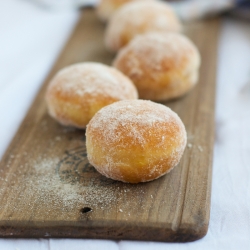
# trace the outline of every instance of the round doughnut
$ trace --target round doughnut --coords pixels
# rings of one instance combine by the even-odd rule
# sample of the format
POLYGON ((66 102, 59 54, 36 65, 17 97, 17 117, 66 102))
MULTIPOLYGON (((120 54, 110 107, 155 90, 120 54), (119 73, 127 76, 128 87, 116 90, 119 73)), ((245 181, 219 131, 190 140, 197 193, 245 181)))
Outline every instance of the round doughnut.
POLYGON ((105 106, 117 101, 128 99, 137 99, 138 95, 135 87, 131 81, 124 75, 114 68, 103 65, 99 63, 79 63, 65 68, 58 72, 49 84, 46 95, 46 99, 48 110, 50 115, 63 125, 72 126, 79 128, 85 128, 88 123, 97 111, 105 106))
POLYGON ((152 0, 100 0, 97 6, 97 15, 99 18, 101 20, 105 22, 109 20, 113 14, 118 8, 127 3, 134 1, 154 1, 152 0))
POLYGON ((174 168, 179 162, 186 146, 186 133, 185 128, 181 120, 176 113, 164 105, 144 100, 124 100, 112 104, 101 109, 92 119, 88 125, 86 131, 86 138, 87 156, 90 162, 96 169, 99 172, 107 177, 124 182, 134 183, 151 181, 162 176, 174 168))
POLYGON ((105 44, 108 49, 112 51, 117 51, 128 43, 132 39, 139 34, 143 34, 149 32, 167 32, 171 31, 173 32, 177 32, 181 31, 181 25, 176 15, 170 6, 165 3, 163 3, 156 1, 150 1, 146 2, 142 1, 138 1, 136 2, 132 2, 125 5, 118 9, 111 18, 105 32, 105 44))
POLYGON ((199 53, 195 45, 186 37, 178 33, 150 33, 138 36, 119 52, 113 63, 114 66, 126 75, 133 81, 137 88, 139 93, 139 98, 146 99, 157 101, 163 101, 179 97, 188 92, 197 82, 199 73, 200 59, 199 53))

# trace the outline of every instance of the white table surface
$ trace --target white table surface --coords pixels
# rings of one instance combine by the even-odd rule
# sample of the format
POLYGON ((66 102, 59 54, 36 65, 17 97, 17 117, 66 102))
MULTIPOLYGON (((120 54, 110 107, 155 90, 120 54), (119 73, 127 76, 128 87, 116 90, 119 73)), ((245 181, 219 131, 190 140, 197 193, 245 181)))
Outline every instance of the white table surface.
MULTIPOLYGON (((44 250, 89 249, 114 250, 118 249, 122 250, 189 249, 195 250, 206 249, 250 249, 250 23, 239 20, 226 18, 223 22, 219 40, 218 61, 217 90, 216 117, 216 135, 214 157, 210 224, 207 236, 200 240, 192 243, 179 244, 126 241, 58 239, 0 239, 0 249, 7 250, 39 249, 44 250)), ((78 12, 73 10, 63 11, 49 11, 32 4, 28 1, 20 0, 0 0, 0 157, 2 156, 19 126, 38 90, 70 34, 78 18, 78 12)))

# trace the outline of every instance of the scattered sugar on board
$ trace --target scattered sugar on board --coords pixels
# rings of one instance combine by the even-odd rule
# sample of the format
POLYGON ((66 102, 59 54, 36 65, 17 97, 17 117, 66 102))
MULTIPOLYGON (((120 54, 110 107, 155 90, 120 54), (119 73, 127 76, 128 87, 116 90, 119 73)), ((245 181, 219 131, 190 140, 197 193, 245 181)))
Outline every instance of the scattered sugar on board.
POLYGON ((44 160, 39 163, 35 167, 37 174, 41 173, 41 178, 37 180, 36 187, 35 186, 36 191, 40 193, 41 200, 42 198, 44 202, 48 202, 46 200, 53 202, 58 202, 60 206, 61 210, 74 210, 84 204, 90 204, 93 206, 97 206, 103 203, 106 205, 114 201, 115 197, 113 193, 108 193, 104 186, 100 189, 97 185, 95 188, 91 186, 87 187, 82 185, 79 183, 63 183, 58 176, 54 174, 54 168, 48 169, 55 166, 59 161, 59 159, 54 159, 49 161, 44 160))
POLYGON ((29 211, 29 214, 35 214, 44 220, 53 218, 55 216, 64 220, 70 220, 75 218, 76 213, 79 213, 80 209, 85 206, 90 206, 94 211, 98 210, 107 211, 116 204, 119 203, 118 212, 122 212, 125 220, 130 210, 127 206, 127 202, 125 204, 121 201, 128 199, 136 206, 140 202, 140 206, 143 210, 143 201, 144 189, 139 185, 122 184, 120 182, 108 185, 104 185, 96 183, 91 185, 85 186, 79 182, 71 183, 66 183, 62 182, 56 172, 56 167, 60 159, 56 157, 54 158, 49 158, 41 155, 36 161, 32 160, 27 160, 27 163, 21 165, 17 181, 11 184, 11 194, 7 197, 5 194, 6 188, 9 188, 10 180, 6 180, 6 186, 0 190, 0 195, 2 198, 0 205, 0 211, 4 210, 9 214, 13 213, 16 214, 19 212, 29 211))
MULTIPOLYGON (((8 206, 20 210, 23 208, 27 209, 27 207, 32 208, 36 206, 40 207, 47 208, 52 206, 64 211, 76 210, 80 205, 89 202, 93 205, 97 205, 103 202, 110 203, 114 198, 113 194, 109 195, 104 189, 102 193, 100 190, 94 190, 92 193, 90 188, 83 187, 79 184, 62 183, 58 176, 55 173, 55 166, 60 162, 58 158, 48 160, 46 159, 35 162, 30 162, 25 164, 25 168, 29 171, 29 175, 24 172, 19 177, 19 183, 12 187, 12 192, 16 193, 16 195, 10 195, 10 197, 14 197, 18 196, 19 204, 14 204, 15 200, 12 201, 8 200, 8 206), (20 190, 24 190, 21 194, 20 190)), ((44 215, 49 214, 51 210, 43 210, 44 215)), ((0 194, 4 195, 4 190, 0 189, 0 194)), ((1 203, 0 208, 5 204, 1 203)))

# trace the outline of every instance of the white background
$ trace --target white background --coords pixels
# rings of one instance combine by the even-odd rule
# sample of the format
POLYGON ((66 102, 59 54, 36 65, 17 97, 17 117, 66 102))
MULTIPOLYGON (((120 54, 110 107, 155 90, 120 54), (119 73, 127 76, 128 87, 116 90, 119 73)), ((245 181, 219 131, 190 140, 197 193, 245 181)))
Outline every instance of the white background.
MULTIPOLYGON (((209 230, 207 236, 200 240, 192 243, 177 244, 145 242, 89 240, 57 239, 0 239, 0 249, 7 250, 11 249, 15 250, 34 249, 48 250, 85 249, 92 250, 97 249, 108 250, 119 249, 123 250, 188 249, 228 249, 250 249, 250 23, 233 19, 223 19, 219 42, 216 111, 216 136, 214 156, 211 210, 211 216, 209 230)), ((78 12, 73 10, 63 11, 49 11, 27 1, 17 0, 0 0, 0 157, 2 156, 20 124, 39 88, 71 32, 78 18, 78 12)))

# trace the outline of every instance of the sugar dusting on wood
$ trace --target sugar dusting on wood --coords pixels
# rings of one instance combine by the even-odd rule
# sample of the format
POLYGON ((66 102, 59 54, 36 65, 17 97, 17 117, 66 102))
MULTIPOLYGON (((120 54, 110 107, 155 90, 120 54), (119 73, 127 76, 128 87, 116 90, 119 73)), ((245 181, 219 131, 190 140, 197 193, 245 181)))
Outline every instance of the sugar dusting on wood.
POLYGON ((98 186, 94 188, 91 186, 87 187, 83 186, 79 183, 63 183, 58 176, 54 174, 55 171, 54 166, 59 163, 59 159, 51 159, 49 162, 45 160, 41 161, 38 165, 35 165, 35 168, 38 175, 41 175, 41 178, 37 180, 34 186, 35 190, 41 194, 40 196, 41 202, 56 202, 58 206, 62 210, 68 211, 75 210, 85 204, 93 206, 97 206, 102 203, 105 203, 106 206, 112 202, 115 198, 114 194, 106 191, 103 186, 101 191, 98 186))
MULTIPOLYGON (((9 200, 4 194, 6 190, 3 187, 0 191, 0 196, 4 198, 0 205, 0 212, 3 211, 11 214, 20 211, 29 211, 31 217, 38 215, 45 221, 53 214, 58 217, 63 216, 62 219, 65 221, 73 219, 76 213, 79 213, 80 209, 86 206, 90 207, 94 211, 107 211, 115 204, 119 204, 116 212, 124 214, 124 220, 128 215, 125 211, 129 212, 130 210, 126 208, 126 204, 122 204, 122 200, 133 197, 135 199, 130 202, 137 203, 143 195, 144 189, 138 186, 117 182, 107 185, 98 180, 92 183, 88 181, 88 185, 85 185, 79 181, 64 182, 57 173, 57 166, 61 159, 54 157, 42 155, 35 160, 27 158, 27 162, 20 166, 18 173, 9 173, 5 180, 6 184, 6 187, 11 183, 11 193, 10 197, 16 197, 9 200), (18 181, 15 177, 16 182, 11 182, 12 176, 17 174, 19 176, 18 181), (9 202, 5 201, 6 198, 9 202)), ((20 157, 13 155, 10 158, 10 162, 16 158, 20 157)), ((54 141, 58 141, 57 137, 55 137, 54 141)), ((100 176, 97 172, 96 175, 100 176)))

